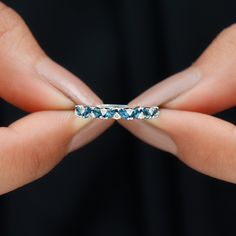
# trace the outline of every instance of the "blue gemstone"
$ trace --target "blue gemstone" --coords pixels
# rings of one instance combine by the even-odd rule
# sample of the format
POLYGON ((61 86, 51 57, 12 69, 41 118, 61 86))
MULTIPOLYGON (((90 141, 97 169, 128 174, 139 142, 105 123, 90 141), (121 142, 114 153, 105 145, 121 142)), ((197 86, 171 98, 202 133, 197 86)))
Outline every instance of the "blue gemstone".
POLYGON ((97 118, 98 118, 102 116, 101 110, 97 107, 95 107, 92 111, 96 119, 97 118))
POLYGON ((90 116, 91 112, 92 111, 90 107, 85 107, 85 109, 82 115, 84 118, 88 118, 90 116))
POLYGON ((116 112, 116 110, 112 109, 107 109, 107 111, 104 116, 104 118, 109 118, 107 119, 113 118, 113 117, 116 112))
POLYGON ((145 118, 150 118, 150 116, 149 109, 147 108, 143 108, 143 114, 145 118))
POLYGON ((154 109, 150 109, 149 112, 151 117, 155 116, 157 114, 158 110, 157 108, 152 108, 154 109))
POLYGON ((82 115, 82 108, 80 107, 76 107, 76 113, 79 117, 80 116, 82 115))
POLYGON ((120 109, 118 112, 122 118, 126 119, 126 120, 130 118, 130 117, 126 110, 124 109, 120 109))
POLYGON ((138 119, 139 116, 142 111, 139 107, 135 107, 137 108, 134 108, 133 113, 132 111, 131 117, 135 119, 138 119))

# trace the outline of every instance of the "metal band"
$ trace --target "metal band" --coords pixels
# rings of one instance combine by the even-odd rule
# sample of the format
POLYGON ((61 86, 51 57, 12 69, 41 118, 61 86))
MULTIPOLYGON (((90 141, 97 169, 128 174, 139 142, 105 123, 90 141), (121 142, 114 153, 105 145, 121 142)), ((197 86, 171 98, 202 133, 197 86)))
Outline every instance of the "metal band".
POLYGON ((160 113, 159 107, 155 106, 150 107, 138 106, 131 107, 131 106, 115 104, 103 104, 98 106, 76 105, 75 108, 75 115, 81 118, 86 118, 107 119, 117 119, 115 120, 122 119, 128 120, 141 119, 149 119, 158 118, 158 117, 160 113))

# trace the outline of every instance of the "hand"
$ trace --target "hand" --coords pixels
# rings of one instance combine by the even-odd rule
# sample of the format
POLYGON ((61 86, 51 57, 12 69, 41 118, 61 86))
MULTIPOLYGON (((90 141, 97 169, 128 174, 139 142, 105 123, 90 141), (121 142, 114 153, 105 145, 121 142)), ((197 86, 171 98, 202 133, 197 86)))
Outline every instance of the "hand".
POLYGON ((121 121, 121 124, 142 140, 156 147, 175 155, 181 160, 191 167, 201 172, 214 177, 231 182, 236 183, 236 130, 235 125, 209 115, 234 106, 236 103, 236 25, 232 25, 220 34, 194 64, 184 71, 173 76, 149 89, 130 103, 133 105, 157 105, 161 104, 161 113, 159 119, 144 121, 135 121, 129 122, 121 121))
POLYGON ((23 118, 15 122, 8 127, 0 127, 0 195, 32 181, 42 176, 52 169, 65 155, 87 143, 104 131, 112 123, 108 121, 81 119, 76 118, 73 113, 74 103, 93 104, 101 103, 100 99, 84 84, 80 80, 48 58, 38 45, 23 21, 13 10, 0 3, 0 96, 5 100, 24 110, 34 113, 23 118))

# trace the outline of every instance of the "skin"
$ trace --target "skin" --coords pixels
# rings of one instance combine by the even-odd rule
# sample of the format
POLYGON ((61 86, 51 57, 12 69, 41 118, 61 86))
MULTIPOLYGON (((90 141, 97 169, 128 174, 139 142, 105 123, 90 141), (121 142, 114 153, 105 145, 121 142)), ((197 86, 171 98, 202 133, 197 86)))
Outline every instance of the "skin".
POLYGON ((131 131, 135 135, 144 141, 156 147, 176 155, 179 159, 194 169, 213 177, 234 183, 236 183, 236 130, 235 125, 210 115, 235 106, 236 100, 236 25, 232 25, 221 32, 195 63, 185 70, 165 80, 146 91, 131 102, 131 104, 154 105, 161 104, 161 114, 159 119, 145 121, 129 122, 121 121, 121 124, 131 131))
MULTIPOLYGON (((111 125, 112 121, 81 119, 75 117, 72 110, 75 104, 97 105, 103 103, 83 82, 47 57, 35 40, 22 19, 16 12, 0 2, 0 97, 19 108, 32 113, 7 127, 0 127, 0 194, 3 194, 37 179, 46 174, 69 153, 79 148, 98 136, 111 125)), ((151 88, 132 101, 130 105, 162 105, 160 119, 145 121, 118 121, 122 125, 139 138, 156 147, 173 154, 188 165, 201 172, 220 179, 236 183, 236 130, 234 125, 212 116, 215 113, 234 106, 236 102, 236 26, 232 25, 221 33, 217 37, 196 62, 184 71, 172 76, 151 88)))
POLYGON ((3 194, 19 187, 39 178, 49 172, 66 155, 72 151, 79 148, 89 142, 100 134, 111 125, 111 121, 102 122, 98 120, 82 119, 75 117, 72 110, 75 104, 88 104, 92 105, 102 103, 100 99, 79 79, 47 57, 35 40, 22 19, 16 12, 0 2, 0 97, 19 108, 33 113, 15 122, 8 127, 0 127, 0 194, 3 194))

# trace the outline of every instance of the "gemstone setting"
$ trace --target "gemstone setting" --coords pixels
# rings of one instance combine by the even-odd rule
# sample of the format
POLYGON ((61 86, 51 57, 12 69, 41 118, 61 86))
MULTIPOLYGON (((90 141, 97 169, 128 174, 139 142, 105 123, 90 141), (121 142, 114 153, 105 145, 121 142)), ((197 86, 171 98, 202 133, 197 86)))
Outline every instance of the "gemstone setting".
POLYGON ((114 114, 115 116, 116 110, 112 109, 110 109, 108 108, 105 115, 103 116, 107 119, 109 119, 113 118, 114 114))
POLYGON ((91 115, 92 109, 88 106, 86 106, 82 115, 86 118, 89 118, 92 114, 91 115))
POLYGON ((147 119, 158 118, 160 112, 159 107, 155 106, 151 107, 147 107, 137 106, 133 107, 124 105, 110 105, 104 104, 102 105, 94 106, 80 105, 76 105, 75 110, 75 115, 81 118, 86 118, 107 119, 117 119, 115 120, 122 119, 128 120, 141 119, 147 119))
POLYGON ((122 118, 127 120, 131 117, 130 116, 125 108, 121 108, 118 112, 121 117, 122 118))
POLYGON ((80 106, 76 106, 75 111, 76 115, 78 116, 82 116, 83 112, 83 108, 80 106))
POLYGON ((92 112, 94 116, 94 118, 99 118, 103 115, 102 114, 101 110, 97 107, 96 106, 93 110, 92 108, 92 112))

